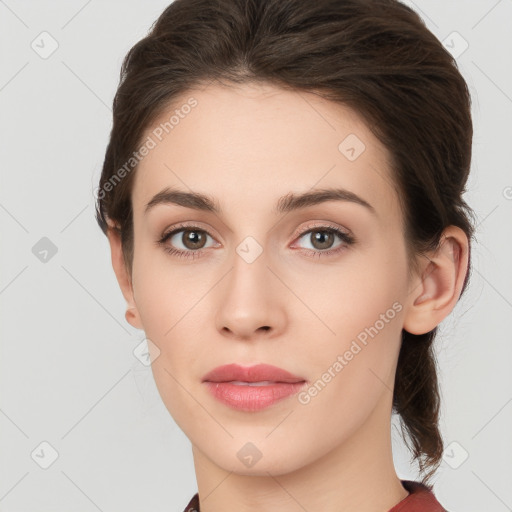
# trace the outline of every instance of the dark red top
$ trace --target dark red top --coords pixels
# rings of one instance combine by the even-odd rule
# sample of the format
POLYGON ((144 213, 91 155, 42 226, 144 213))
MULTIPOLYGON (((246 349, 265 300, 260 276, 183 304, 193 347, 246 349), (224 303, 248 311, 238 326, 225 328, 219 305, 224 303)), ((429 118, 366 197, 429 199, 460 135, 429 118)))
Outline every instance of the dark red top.
MULTIPOLYGON (((447 512, 436 499, 432 491, 432 486, 425 485, 420 482, 405 480, 401 480, 402 485, 410 494, 391 509, 388 512, 447 512)), ((198 492, 191 499, 184 512, 200 512, 198 492)))

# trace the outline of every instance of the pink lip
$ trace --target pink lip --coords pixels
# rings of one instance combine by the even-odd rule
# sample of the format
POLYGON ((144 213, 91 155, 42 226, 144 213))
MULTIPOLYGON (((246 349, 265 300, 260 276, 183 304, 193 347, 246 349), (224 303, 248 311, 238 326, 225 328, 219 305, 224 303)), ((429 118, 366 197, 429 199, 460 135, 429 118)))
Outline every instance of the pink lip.
POLYGON ((203 377, 203 381, 218 382, 241 381, 250 382, 267 381, 291 383, 303 382, 306 379, 293 375, 285 370, 272 365, 260 364, 248 367, 244 367, 237 364, 230 364, 221 366, 215 368, 203 377))
POLYGON ((300 391, 307 382, 304 378, 296 376, 285 370, 271 365, 261 364, 246 368, 236 364, 230 364, 215 368, 204 376, 203 381, 210 393, 217 399, 225 404, 238 410, 251 411, 261 410, 275 403, 300 391), (230 381, 252 382, 269 381, 269 384, 257 386, 234 384, 230 381))

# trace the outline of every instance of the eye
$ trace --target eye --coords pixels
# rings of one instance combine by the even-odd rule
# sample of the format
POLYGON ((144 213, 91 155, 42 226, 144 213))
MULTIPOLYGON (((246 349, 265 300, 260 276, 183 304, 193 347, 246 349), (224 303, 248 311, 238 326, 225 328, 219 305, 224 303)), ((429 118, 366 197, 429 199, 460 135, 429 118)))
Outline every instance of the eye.
POLYGON ((306 248, 306 251, 309 256, 322 256, 336 254, 356 242, 353 236, 337 227, 332 225, 317 225, 312 228, 308 226, 309 229, 307 229, 299 234, 299 239, 305 238, 305 240, 311 244, 312 248, 306 248), (335 248, 332 248, 337 238, 341 241, 335 248))
POLYGON ((180 225, 171 231, 163 235, 161 239, 157 243, 163 246, 166 251, 171 254, 180 257, 195 257, 201 253, 205 246, 207 238, 213 238, 205 230, 198 227, 199 226, 185 225, 180 225))

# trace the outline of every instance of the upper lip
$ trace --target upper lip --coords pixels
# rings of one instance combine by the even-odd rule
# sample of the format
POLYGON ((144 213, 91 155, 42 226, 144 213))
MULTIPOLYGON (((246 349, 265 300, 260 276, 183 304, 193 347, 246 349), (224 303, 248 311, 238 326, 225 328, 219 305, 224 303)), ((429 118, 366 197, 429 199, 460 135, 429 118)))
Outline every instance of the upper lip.
POLYGON ((305 382, 304 378, 296 376, 285 370, 275 366, 266 364, 259 364, 252 366, 246 367, 235 364, 228 364, 214 368, 203 377, 203 382, 207 381, 214 382, 227 382, 231 381, 254 382, 265 381, 290 383, 305 382))

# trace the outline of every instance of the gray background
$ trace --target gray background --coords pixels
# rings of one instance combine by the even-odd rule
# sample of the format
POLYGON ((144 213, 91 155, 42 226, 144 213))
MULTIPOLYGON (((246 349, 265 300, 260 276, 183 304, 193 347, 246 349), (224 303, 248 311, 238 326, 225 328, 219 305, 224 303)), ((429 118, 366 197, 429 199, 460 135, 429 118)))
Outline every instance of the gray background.
MULTIPOLYGON (((116 89, 122 58, 164 9, 168 1, 0 1, 0 163, 1 167, 0 210, 2 245, 0 268, 1 344, 0 448, 1 452, 0 511, 181 511, 197 488, 189 442, 162 405, 149 369, 132 354, 145 336, 124 321, 125 303, 111 267, 108 243, 95 222, 93 191, 97 184, 111 123, 111 103, 116 89)), ((451 512, 512 511, 512 344, 508 322, 512 316, 511 224, 512 216, 512 71, 512 0, 446 1, 406 1, 419 12, 433 33, 454 52, 472 93, 475 131, 472 173, 466 197, 478 217, 477 240, 473 247, 473 272, 470 288, 441 327, 437 345, 443 400, 442 431, 448 448, 433 487, 438 499, 451 512)), ((417 471, 409 465, 409 455, 394 428, 394 456, 399 477, 416 479, 417 471)))

